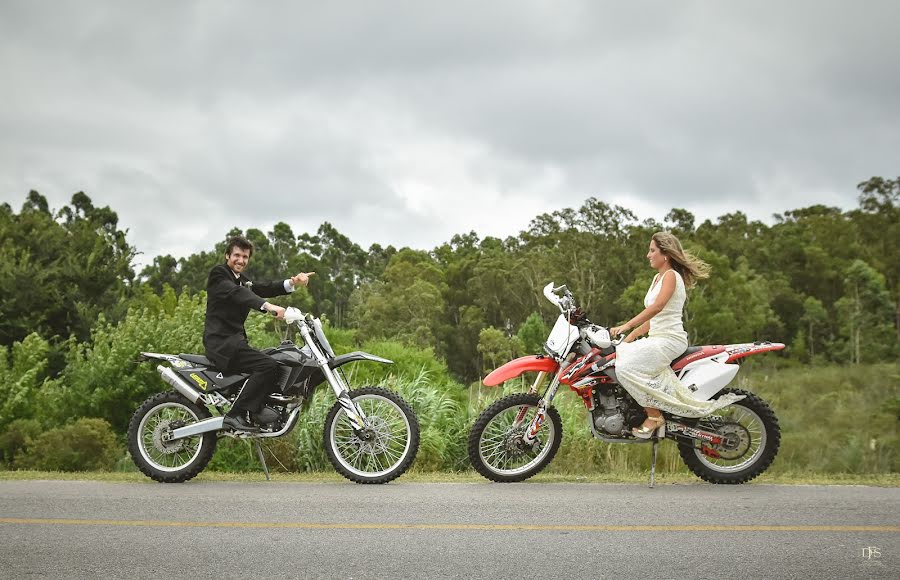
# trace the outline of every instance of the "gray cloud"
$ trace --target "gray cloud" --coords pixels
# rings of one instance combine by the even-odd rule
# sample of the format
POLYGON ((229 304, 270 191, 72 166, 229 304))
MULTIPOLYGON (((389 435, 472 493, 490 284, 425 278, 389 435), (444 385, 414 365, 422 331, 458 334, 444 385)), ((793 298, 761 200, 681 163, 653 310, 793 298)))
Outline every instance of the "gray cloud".
POLYGON ((299 233, 328 220, 357 242, 431 247, 464 230, 502 236, 517 233, 536 213, 578 205, 590 194, 632 208, 642 217, 662 218, 671 207, 686 207, 704 219, 741 209, 756 218, 818 202, 853 208, 856 183, 873 175, 896 176, 900 148, 900 77, 897 3, 760 2, 743 5, 714 2, 583 2, 343 3, 61 3, 5 2, 0 10, 0 199, 18 207, 28 189, 39 189, 58 208, 78 189, 116 210, 146 262, 158 253, 181 255, 210 248, 231 226, 267 228, 286 220, 299 233))

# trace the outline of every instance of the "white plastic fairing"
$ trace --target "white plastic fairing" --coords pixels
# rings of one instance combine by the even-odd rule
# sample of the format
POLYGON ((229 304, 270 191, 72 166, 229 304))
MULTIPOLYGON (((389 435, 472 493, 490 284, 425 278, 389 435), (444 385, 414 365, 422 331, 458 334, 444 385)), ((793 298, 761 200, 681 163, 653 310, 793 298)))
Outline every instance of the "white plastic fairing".
POLYGON ((579 337, 579 332, 577 328, 568 323, 566 317, 560 315, 557 320, 545 344, 546 349, 550 352, 559 356, 564 356, 568 351, 571 346, 579 337))
POLYGON ((584 334, 594 346, 602 349, 607 348, 612 344, 608 329, 598 326, 594 326, 584 330, 584 334))
POLYGON ((559 297, 558 297, 553 293, 554 283, 550 282, 544 287, 543 292, 546 299, 558 307, 560 307, 559 297))
POLYGON ((302 319, 304 314, 298 309, 294 307, 287 307, 285 310, 285 314, 284 318, 287 323, 290 324, 302 319))
POLYGON ((713 357, 696 361, 686 366, 680 376, 682 384, 690 390, 694 398, 700 401, 707 401, 731 382, 736 375, 739 369, 738 365, 724 363, 724 359, 720 361, 714 360, 720 357, 713 357))

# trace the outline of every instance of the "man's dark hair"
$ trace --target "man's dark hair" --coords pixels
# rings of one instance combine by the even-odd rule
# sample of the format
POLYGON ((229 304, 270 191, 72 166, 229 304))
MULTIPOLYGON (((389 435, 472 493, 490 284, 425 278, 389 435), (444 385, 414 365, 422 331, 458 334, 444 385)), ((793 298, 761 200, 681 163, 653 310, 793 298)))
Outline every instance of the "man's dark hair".
POLYGON ((254 247, 252 243, 247 239, 241 236, 234 236, 228 240, 228 243, 225 252, 226 256, 230 256, 234 248, 237 247, 247 251, 250 256, 252 257, 254 247))

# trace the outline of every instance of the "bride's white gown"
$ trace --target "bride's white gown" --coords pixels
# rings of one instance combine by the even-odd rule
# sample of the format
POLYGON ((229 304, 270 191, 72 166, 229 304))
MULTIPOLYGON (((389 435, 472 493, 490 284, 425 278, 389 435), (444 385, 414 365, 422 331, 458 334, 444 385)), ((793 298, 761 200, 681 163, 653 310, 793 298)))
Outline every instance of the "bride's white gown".
MULTIPOLYGON (((682 417, 700 417, 704 416, 745 397, 732 394, 721 395, 717 400, 699 401, 693 398, 691 392, 684 386, 669 365, 688 348, 688 338, 682 324, 682 313, 686 297, 684 281, 678 271, 670 270, 663 275, 676 277, 676 289, 663 310, 651 319, 648 337, 628 343, 618 345, 615 369, 619 382, 641 406, 656 408, 682 417)), ((662 280, 657 281, 658 275, 644 298, 645 307, 651 305, 656 299, 662 286, 662 280)))

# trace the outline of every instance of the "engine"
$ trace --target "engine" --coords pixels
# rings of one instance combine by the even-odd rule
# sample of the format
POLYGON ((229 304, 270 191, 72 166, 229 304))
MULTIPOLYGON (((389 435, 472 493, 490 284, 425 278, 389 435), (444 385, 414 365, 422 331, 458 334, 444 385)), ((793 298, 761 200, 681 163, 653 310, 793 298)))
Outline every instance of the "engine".
POLYGON ((646 416, 642 408, 638 407, 622 388, 617 385, 601 385, 594 389, 595 406, 592 415, 594 425, 598 432, 619 436, 643 422, 646 416))

